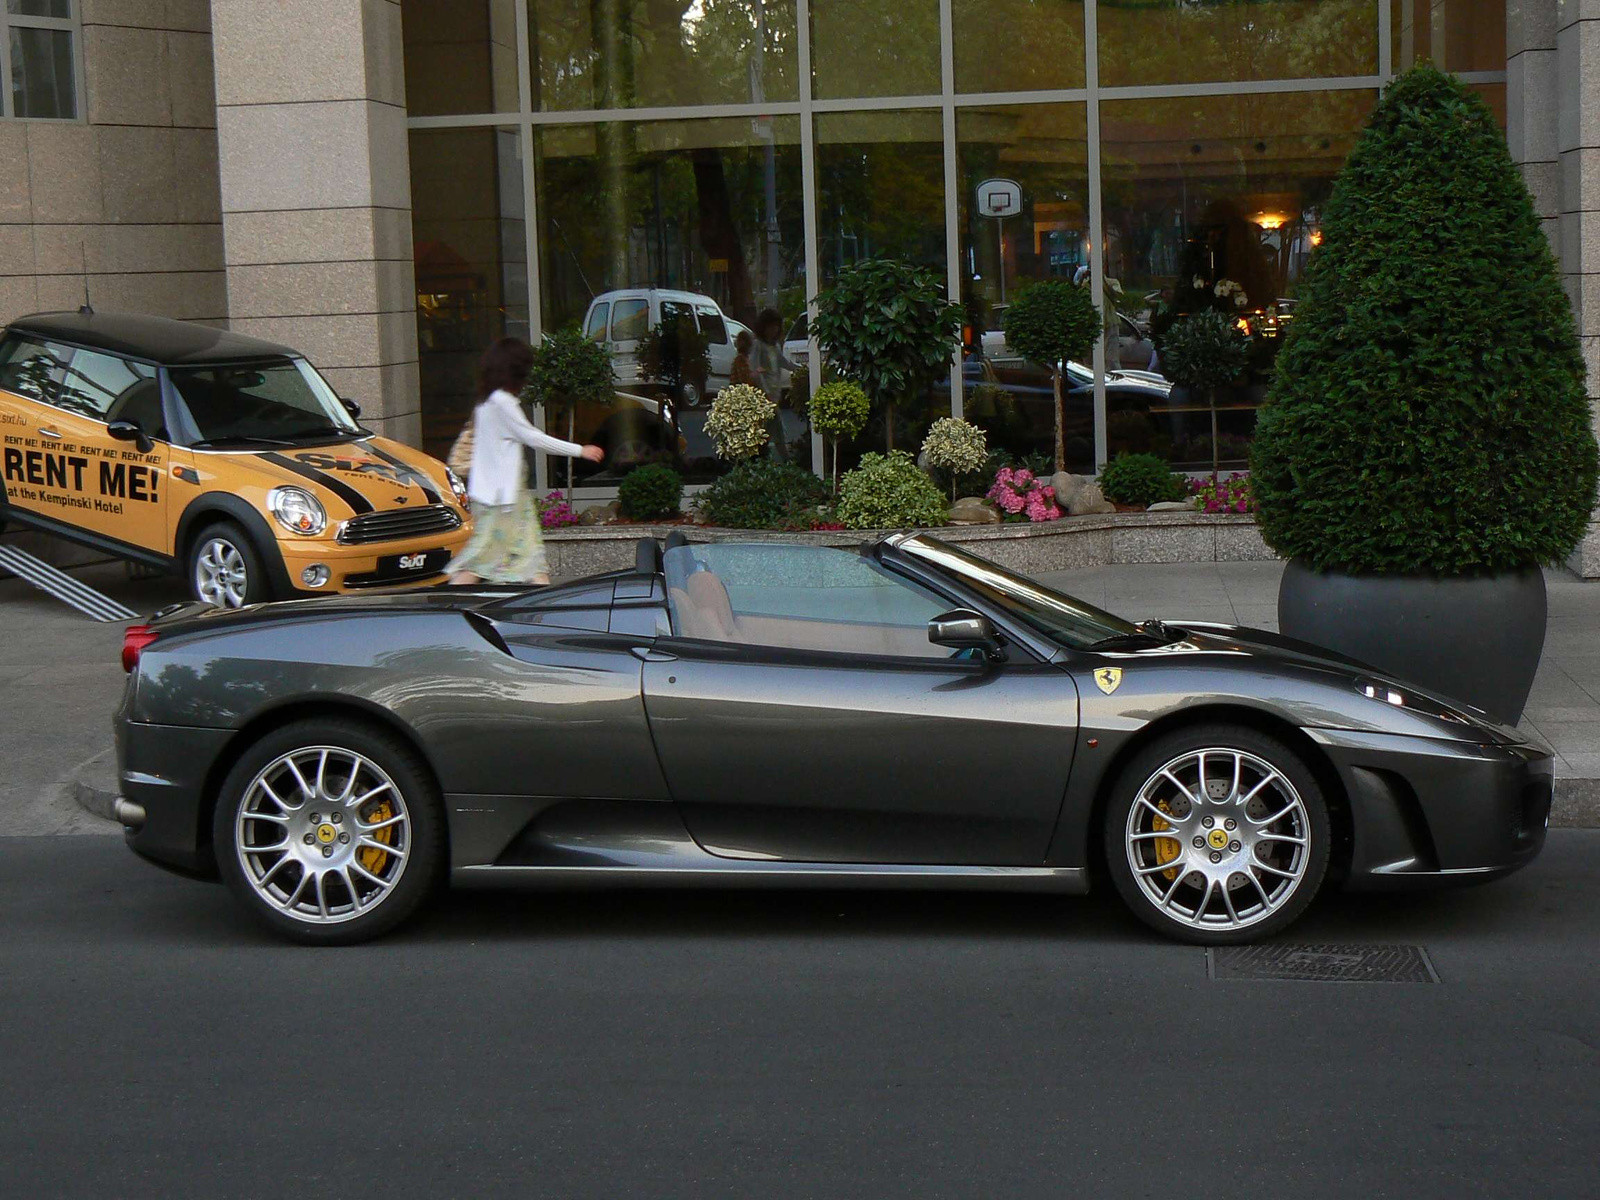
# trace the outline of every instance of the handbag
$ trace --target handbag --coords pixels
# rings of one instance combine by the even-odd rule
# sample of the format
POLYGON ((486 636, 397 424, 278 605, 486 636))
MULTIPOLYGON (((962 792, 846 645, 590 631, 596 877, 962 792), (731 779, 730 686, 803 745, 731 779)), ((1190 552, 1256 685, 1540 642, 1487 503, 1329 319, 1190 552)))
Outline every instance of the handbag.
POLYGON ((475 413, 468 419, 452 445, 446 460, 447 466, 464 481, 469 476, 473 454, 474 438, 475 413))

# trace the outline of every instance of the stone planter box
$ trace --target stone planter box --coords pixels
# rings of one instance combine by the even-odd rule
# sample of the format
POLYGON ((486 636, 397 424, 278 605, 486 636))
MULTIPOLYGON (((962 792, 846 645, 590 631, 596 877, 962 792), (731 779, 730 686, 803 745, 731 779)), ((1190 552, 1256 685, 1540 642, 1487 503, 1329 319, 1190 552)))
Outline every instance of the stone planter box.
MULTIPOLYGON (((946 527, 934 531, 938 537, 1007 568, 1029 574, 1119 564, 1176 563, 1271 560, 1277 557, 1263 542, 1252 517, 1245 515, 1207 515, 1195 512, 1155 512, 1070 517, 1044 523, 946 527)), ((609 525, 545 531, 551 573, 556 577, 569 578, 630 567, 634 563, 636 542, 645 535, 663 539, 672 529, 681 529, 691 541, 792 541, 811 545, 854 546, 890 531, 831 531, 804 533, 727 529, 697 526, 609 525)))

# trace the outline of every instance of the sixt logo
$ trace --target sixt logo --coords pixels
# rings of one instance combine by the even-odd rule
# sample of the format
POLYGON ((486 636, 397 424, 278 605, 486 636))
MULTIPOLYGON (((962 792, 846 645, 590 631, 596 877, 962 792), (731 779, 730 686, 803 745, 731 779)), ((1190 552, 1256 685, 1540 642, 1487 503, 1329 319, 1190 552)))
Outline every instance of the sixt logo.
POLYGON ((422 477, 410 468, 393 466, 373 459, 356 459, 315 452, 302 452, 292 456, 300 463, 321 470, 332 470, 364 476, 372 476, 403 485, 421 485, 422 477))

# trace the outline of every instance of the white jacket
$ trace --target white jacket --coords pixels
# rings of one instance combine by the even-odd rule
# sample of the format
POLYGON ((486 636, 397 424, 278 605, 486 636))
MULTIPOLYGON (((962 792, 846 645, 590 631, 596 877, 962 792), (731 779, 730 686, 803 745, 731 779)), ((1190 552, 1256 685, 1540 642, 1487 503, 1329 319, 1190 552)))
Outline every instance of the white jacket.
POLYGON ((529 422, 516 398, 505 390, 497 390, 477 406, 474 415, 474 433, 468 489, 470 498, 478 504, 500 506, 513 504, 524 485, 526 467, 523 446, 551 454, 573 457, 581 456, 582 446, 555 438, 540 431, 529 422))

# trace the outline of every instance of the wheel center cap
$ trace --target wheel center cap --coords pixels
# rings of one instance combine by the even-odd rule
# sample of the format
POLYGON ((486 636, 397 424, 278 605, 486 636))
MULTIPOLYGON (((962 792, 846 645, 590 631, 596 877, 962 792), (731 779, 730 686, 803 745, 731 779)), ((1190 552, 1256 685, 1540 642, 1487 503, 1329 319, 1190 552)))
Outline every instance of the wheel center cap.
POLYGON ((1229 835, 1221 828, 1213 828, 1207 836, 1207 841, 1212 848, 1218 850, 1225 849, 1229 843, 1229 835))
POLYGON ((337 836, 337 832, 333 825, 325 822, 318 826, 315 831, 315 835, 318 841, 324 845, 332 844, 337 836))

